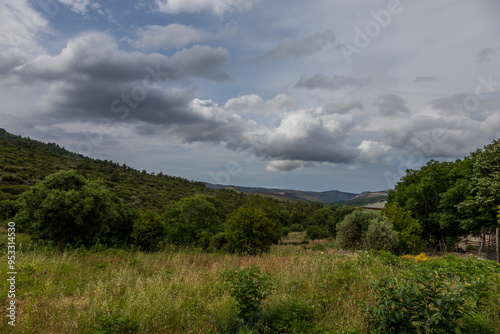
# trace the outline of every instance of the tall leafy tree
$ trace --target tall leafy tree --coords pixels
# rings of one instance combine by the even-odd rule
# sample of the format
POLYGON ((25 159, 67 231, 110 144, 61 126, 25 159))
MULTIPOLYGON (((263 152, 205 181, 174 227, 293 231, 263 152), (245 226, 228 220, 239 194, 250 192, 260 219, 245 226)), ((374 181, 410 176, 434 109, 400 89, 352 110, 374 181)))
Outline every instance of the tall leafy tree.
POLYGON ((421 240, 422 228, 417 219, 411 216, 411 212, 404 209, 396 203, 386 205, 382 210, 382 214, 386 216, 393 225, 393 230, 397 233, 399 241, 398 249, 396 251, 400 254, 411 254, 420 251, 422 244, 421 240))
POLYGON ((215 234, 221 230, 221 222, 219 218, 218 211, 214 205, 207 196, 199 195, 194 195, 183 198, 177 202, 172 203, 167 206, 165 211, 162 216, 167 226, 168 232, 168 237, 173 244, 185 246, 200 246, 204 248, 208 247, 211 236, 215 234))
POLYGON ((244 206, 239 208, 228 217, 226 224, 227 250, 236 253, 244 253, 253 255, 268 252, 272 244, 276 244, 279 240, 282 234, 280 226, 278 221, 268 216, 261 208, 252 206, 244 206))
POLYGON ((47 240, 57 242, 60 253, 62 253, 66 244, 93 244, 100 236, 109 231, 109 225, 119 219, 122 206, 120 199, 105 187, 101 181, 95 180, 90 181, 73 171, 62 171, 46 177, 43 181, 32 187, 21 195, 18 201, 20 209, 15 219, 19 226, 36 239, 47 240))
POLYGON ((422 237, 427 240, 436 245, 444 242, 445 232, 441 229, 440 220, 440 208, 439 208, 441 196, 448 189, 449 183, 447 179, 448 170, 450 163, 431 160, 419 170, 407 170, 406 175, 402 177, 388 197, 388 204, 395 203, 406 210, 411 211, 416 219, 419 221, 423 228, 422 237))
POLYGON ((459 206, 460 211, 467 217, 462 221, 464 227, 471 230, 477 230, 481 227, 492 227, 496 226, 497 207, 500 202, 500 139, 496 139, 490 144, 481 149, 476 150, 472 155, 474 161, 471 180, 468 189, 467 195, 465 199, 459 206))

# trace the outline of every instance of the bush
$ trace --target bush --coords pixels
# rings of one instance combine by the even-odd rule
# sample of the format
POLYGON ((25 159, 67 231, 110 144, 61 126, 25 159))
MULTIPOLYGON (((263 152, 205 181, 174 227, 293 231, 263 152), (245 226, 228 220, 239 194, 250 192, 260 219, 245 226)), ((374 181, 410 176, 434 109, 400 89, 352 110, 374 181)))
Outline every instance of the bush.
POLYGON ((270 305, 264 316, 263 329, 263 333, 305 333, 309 332, 311 328, 311 324, 314 319, 314 308, 308 304, 291 301, 284 301, 275 305, 270 305))
POLYGON ((366 236, 366 244, 368 249, 381 250, 389 251, 395 249, 398 244, 398 237, 397 233, 393 230, 392 225, 389 221, 381 220, 377 220, 373 219, 368 228, 366 236))
POLYGON ((113 193, 105 188, 101 181, 90 181, 73 171, 62 171, 48 176, 43 181, 32 187, 21 195, 18 201, 20 209, 15 218, 17 225, 36 239, 57 242, 59 250, 62 254, 65 244, 78 245, 91 245, 110 229, 110 225, 114 224, 120 217, 123 207, 121 200, 113 193))
POLYGON ((211 237, 210 243, 209 250, 214 251, 218 251, 223 250, 226 245, 228 242, 226 235, 224 232, 219 232, 219 233, 211 237))
POLYGON ((136 246, 145 251, 154 251, 159 249, 161 245, 165 240, 167 233, 166 227, 164 222, 158 214, 148 211, 146 211, 141 213, 139 217, 134 221, 133 239, 136 246))
POLYGON ((205 249, 209 247, 211 237, 221 230, 221 224, 217 210, 214 204, 210 202, 208 196, 194 195, 182 199, 167 206, 166 210, 162 216, 166 224, 169 231, 168 235, 170 242, 176 245, 183 246, 199 246, 205 249))
MULTIPOLYGON (((337 244, 340 248, 353 250, 367 248, 367 235, 369 226, 375 221, 388 221, 386 217, 376 212, 364 210, 356 210, 346 216, 337 226, 337 239, 336 237, 337 244)), ((373 235, 371 241, 375 240, 373 235)))
POLYGON ((289 228, 291 232, 301 232, 305 230, 304 228, 301 224, 295 223, 296 224, 292 224, 289 228))
POLYGON ((137 333, 140 325, 136 322, 124 317, 114 315, 112 316, 104 316, 99 318, 97 324, 93 326, 91 334, 114 334, 137 333))
POLYGON ((363 313, 369 324, 372 333, 460 333, 464 323, 469 322, 469 318, 475 313, 479 311, 478 304, 484 296, 484 292, 488 289, 487 270, 482 266, 476 267, 470 264, 471 260, 444 259, 435 261, 431 260, 422 262, 414 266, 412 271, 401 279, 391 278, 382 278, 371 285, 377 299, 376 304, 365 307, 363 313))
POLYGON ((6 223, 10 220, 14 218, 19 209, 17 202, 12 200, 2 200, 4 201, 0 201, 0 223, 6 223))
POLYGON ((402 208, 395 203, 392 203, 387 205, 381 212, 392 222, 394 231, 396 231, 399 239, 399 244, 396 253, 401 254, 411 254, 423 250, 423 244, 421 238, 422 228, 418 221, 412 217, 412 213, 402 208))
POLYGON ((270 251, 270 245, 278 243, 281 237, 281 230, 277 222, 271 218, 259 208, 253 207, 241 207, 228 217, 226 224, 226 236, 228 241, 226 250, 237 253, 245 253, 253 255, 260 254, 270 251))
POLYGON ((239 316, 243 323, 252 327, 258 322, 262 320, 264 302, 268 297, 274 293, 274 283, 271 276, 268 273, 260 271, 259 267, 253 265, 244 269, 237 267, 229 270, 224 273, 225 280, 230 283, 230 294, 235 300, 239 316))

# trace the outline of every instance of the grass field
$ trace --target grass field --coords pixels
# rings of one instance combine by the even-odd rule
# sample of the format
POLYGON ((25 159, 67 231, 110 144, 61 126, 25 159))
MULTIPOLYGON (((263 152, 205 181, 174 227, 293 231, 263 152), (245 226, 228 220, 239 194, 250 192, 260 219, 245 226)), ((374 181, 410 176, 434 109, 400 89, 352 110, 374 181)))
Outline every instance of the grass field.
MULTIPOLYGON (((362 303, 372 303, 375 299, 371 294, 370 283, 384 276, 399 277, 406 271, 405 267, 388 264, 383 258, 365 254, 351 256, 337 255, 335 249, 329 248, 324 251, 304 251, 303 246, 275 246, 270 253, 262 256, 242 256, 169 249, 154 253, 98 248, 69 250, 60 257, 53 248, 25 246, 30 241, 21 236, 25 244, 16 253, 16 268, 20 269, 16 276, 16 327, 8 325, 8 318, 3 316, 0 325, 2 333, 237 333, 241 325, 238 320, 235 302, 229 293, 229 287, 223 276, 224 271, 236 267, 244 268, 255 265, 272 276, 277 290, 267 301, 266 313, 269 318, 284 322, 283 332, 308 333, 368 333, 368 327, 362 315, 362 303), (287 323, 295 323, 292 329, 287 323)), ((483 320, 490 328, 500 328, 500 289, 498 280, 482 312, 483 320)), ((4 250, 0 288, 0 297, 4 314, 9 302, 7 277, 4 269, 8 266, 4 250)))

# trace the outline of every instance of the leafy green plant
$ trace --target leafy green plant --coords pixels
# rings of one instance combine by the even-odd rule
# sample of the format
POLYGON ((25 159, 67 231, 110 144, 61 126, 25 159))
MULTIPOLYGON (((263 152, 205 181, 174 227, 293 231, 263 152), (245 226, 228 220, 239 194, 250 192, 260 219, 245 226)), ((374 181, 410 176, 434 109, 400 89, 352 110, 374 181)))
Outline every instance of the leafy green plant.
POLYGON ((366 235, 366 244, 368 249, 382 250, 389 251, 395 249, 399 243, 399 239, 397 233, 393 229, 392 223, 386 220, 381 220, 373 219, 368 227, 366 235))
POLYGON ((461 333, 463 321, 479 310, 478 305, 485 287, 484 276, 471 274, 466 271, 460 273, 451 266, 443 265, 446 261, 440 261, 441 265, 438 270, 437 264, 430 261, 426 261, 414 267, 412 271, 401 279, 391 278, 382 278, 371 285, 377 299, 376 304, 365 307, 364 315, 370 326, 371 333, 461 333))
POLYGON ((314 319, 314 308, 309 304, 293 301, 282 301, 281 303, 274 305, 270 305, 264 317, 263 332, 266 333, 306 333, 310 331, 312 323, 314 319))
MULTIPOLYGON (((375 221, 380 221, 387 222, 388 220, 386 217, 376 212, 364 210, 356 210, 345 216, 343 220, 337 225, 337 231, 336 240, 339 247, 345 249, 361 249, 367 247, 367 235, 369 227, 375 221)), ((390 229, 384 225, 383 230, 387 232, 390 229)), ((372 241, 376 236, 377 235, 372 235, 372 241)), ((379 227, 378 230, 382 230, 382 227, 379 227)))
POLYGON ((89 180, 73 171, 62 171, 46 177, 43 181, 32 187, 21 195, 18 202, 20 209, 15 218, 20 228, 37 239, 58 242, 59 253, 62 253, 66 244, 80 244, 91 245, 102 235, 109 230, 110 223, 119 219, 123 206, 119 198, 109 190, 105 188, 103 181, 89 180))
POLYGON ((242 254, 243 253, 254 255, 264 253, 269 251, 272 244, 277 244, 281 236, 281 229, 277 221, 273 219, 259 207, 251 207, 243 207, 239 208, 228 217, 226 224, 226 229, 225 234, 228 241, 226 248, 229 251, 242 254))
POLYGON ((305 230, 304 228, 301 224, 295 223, 293 224, 289 227, 291 232, 301 232, 305 230))
POLYGON ((235 300, 238 310, 240 319, 246 324, 252 326, 262 320, 264 301, 275 292, 274 282, 271 276, 266 272, 261 272, 258 266, 253 265, 249 267, 242 269, 238 267, 229 270, 224 273, 225 280, 230 283, 230 294, 235 300))
POLYGON ((112 316, 103 316, 99 318, 97 324, 93 326, 92 334, 116 334, 137 333, 140 325, 136 322, 124 317, 116 315, 112 316))
POLYGON ((165 238, 167 233, 166 227, 164 222, 159 215, 153 212, 147 211, 141 213, 139 217, 134 221, 133 232, 133 239, 135 243, 141 250, 148 251, 154 251, 158 249, 165 238))

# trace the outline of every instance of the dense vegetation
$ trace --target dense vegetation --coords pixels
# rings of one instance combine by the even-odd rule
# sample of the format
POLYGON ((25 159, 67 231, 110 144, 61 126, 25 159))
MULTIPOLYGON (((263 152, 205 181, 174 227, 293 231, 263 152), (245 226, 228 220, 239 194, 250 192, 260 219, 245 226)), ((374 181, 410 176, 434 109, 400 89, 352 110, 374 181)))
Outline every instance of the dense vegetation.
MULTIPOLYGON (((16 300, 17 312, 16 331, 22 333, 92 334, 131 333, 228 333, 272 333, 357 334, 374 332, 397 333, 394 328, 410 333, 439 333, 441 328, 460 328, 463 334, 498 334, 500 326, 500 268, 495 262, 447 257, 418 262, 426 257, 401 258, 385 253, 360 253, 355 256, 342 255, 328 246, 321 251, 304 251, 301 246, 272 246, 270 253, 259 256, 213 253, 167 248, 157 252, 126 251, 95 246, 90 249, 72 249, 59 256, 56 248, 32 245, 29 239, 19 234, 19 242, 25 250, 19 251, 16 300), (405 294, 408 298, 399 298, 398 293, 405 294), (426 276, 414 275, 422 271, 426 276)), ((4 308, 7 300, 8 282, 3 278, 0 282, 0 299, 4 308)), ((1 317, 0 332, 11 332, 7 317, 1 317)))
POLYGON ((481 228, 490 229, 498 226, 497 214, 500 201, 500 141, 498 138, 482 149, 478 149, 469 156, 452 162, 440 162, 432 160, 419 170, 409 170, 388 196, 388 207, 392 210, 402 209, 410 212, 410 216, 418 221, 422 229, 421 237, 428 247, 438 247, 442 250, 455 249, 459 238, 470 234, 477 235, 481 228))
MULTIPOLYGON (((409 170, 390 194, 386 208, 380 213, 353 207, 302 202, 289 202, 222 189, 210 190, 201 183, 161 174, 154 175, 111 162, 95 160, 68 152, 54 144, 44 144, 0 131, 0 222, 0 244, 6 244, 8 221, 16 221, 18 326, 21 332, 78 333, 460 333, 499 333, 500 323, 500 264, 470 258, 411 256, 427 249, 456 249, 460 237, 498 226, 500 195, 500 141, 496 140, 461 160, 450 162, 431 161, 419 170, 409 170), (293 239, 284 238, 293 231, 293 239)), ((0 300, 6 306, 8 282, 0 280, 0 300)), ((4 318, 0 326, 7 328, 8 319, 4 318)))

